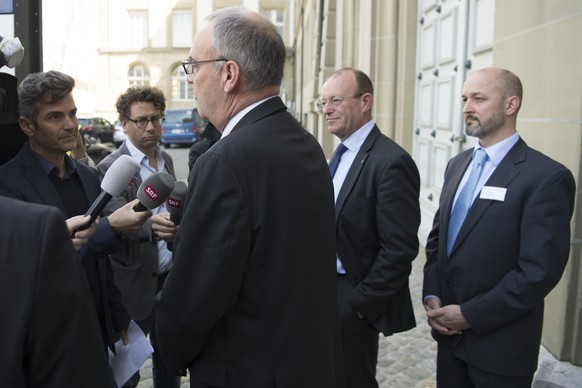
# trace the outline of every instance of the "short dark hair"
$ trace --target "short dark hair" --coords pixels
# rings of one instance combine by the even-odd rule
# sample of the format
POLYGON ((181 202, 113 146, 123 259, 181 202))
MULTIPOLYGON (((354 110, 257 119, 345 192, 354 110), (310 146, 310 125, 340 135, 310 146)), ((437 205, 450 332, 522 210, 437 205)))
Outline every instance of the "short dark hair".
POLYGON ((501 72, 499 78, 501 82, 501 87, 505 97, 515 96, 519 97, 520 105, 523 97, 523 87, 519 77, 510 71, 505 69, 500 69, 501 72))
POLYGON ((371 79, 363 71, 350 67, 346 67, 336 71, 333 75, 344 73, 351 73, 355 75, 357 87, 360 94, 369 93, 373 95, 374 93, 373 85, 371 79))
POLYGON ((40 109, 40 103, 43 102, 53 104, 60 101, 73 91, 75 84, 74 78, 58 71, 49 71, 30 74, 24 78, 18 88, 19 108, 19 115, 36 123, 36 117, 40 109))

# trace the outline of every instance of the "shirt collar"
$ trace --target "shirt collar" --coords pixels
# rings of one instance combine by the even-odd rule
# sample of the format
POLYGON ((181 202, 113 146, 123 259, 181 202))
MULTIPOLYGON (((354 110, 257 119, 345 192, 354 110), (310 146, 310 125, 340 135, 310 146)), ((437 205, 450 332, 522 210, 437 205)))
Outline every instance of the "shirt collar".
MULTIPOLYGON (((141 164, 145 157, 147 159, 147 155, 140 150, 134 145, 133 144, 129 138, 127 138, 126 145, 128 149, 130 156, 139 163, 141 164)), ((157 144, 155 147, 155 151, 157 159, 160 160, 161 156, 161 149, 157 144)))
MULTIPOLYGON (((42 169, 47 176, 52 172, 58 176, 60 172, 59 168, 55 166, 51 163, 45 158, 31 148, 29 143, 26 143, 26 145, 32 153, 39 163, 42 169)), ((67 178, 76 172, 77 168, 71 157, 65 154, 65 173, 63 179, 67 178)))
POLYGON ((349 151, 353 152, 357 152, 361 147, 371 131, 376 124, 374 120, 370 120, 365 124, 353 133, 346 139, 342 143, 347 147, 349 151))
POLYGON ((248 106, 239 112, 232 118, 227 123, 222 134, 221 139, 225 137, 230 134, 238 122, 249 112, 257 106, 261 104, 267 100, 278 96, 271 96, 260 100, 248 106))
POLYGON ((485 148, 478 144, 475 147, 473 152, 478 149, 481 148, 485 150, 488 156, 489 160, 496 168, 499 164, 511 149, 518 141, 520 137, 516 131, 512 136, 497 143, 489 147, 485 148))

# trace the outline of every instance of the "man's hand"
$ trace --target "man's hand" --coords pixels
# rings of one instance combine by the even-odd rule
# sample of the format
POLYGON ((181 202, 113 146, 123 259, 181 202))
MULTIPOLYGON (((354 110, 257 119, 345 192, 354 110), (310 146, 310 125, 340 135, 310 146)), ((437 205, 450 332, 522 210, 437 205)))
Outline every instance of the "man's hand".
POLYGON ((424 301, 424 305, 425 311, 427 311, 437 309, 442 307, 442 303, 439 297, 435 296, 428 296, 424 301))
POLYGON ((136 199, 126 204, 108 216, 109 224, 116 234, 124 236, 135 234, 152 214, 150 210, 137 212, 132 209, 140 202, 136 199))
POLYGON ((164 213, 159 213, 153 216, 152 217, 152 229, 153 233, 162 239, 167 242, 173 242, 179 226, 173 223, 170 219, 170 213, 166 212, 164 213))
MULTIPOLYGON (((90 220, 91 216, 76 216, 70 218, 66 220, 67 227, 70 235, 73 235, 72 240, 75 250, 79 251, 83 245, 87 243, 89 236, 93 234, 96 229, 93 224, 85 229, 75 232, 78 228, 87 224, 90 220)), ((96 219, 95 223, 99 223, 99 219, 96 219)))
POLYGON ((77 139, 75 147, 70 151, 70 156, 75 159, 81 163, 86 165, 90 167, 96 168, 96 165, 86 152, 86 148, 85 148, 83 139, 79 131, 77 133, 77 139))
MULTIPOLYGON (((433 298, 430 298, 425 305, 425 309, 427 312, 428 321, 429 325, 443 335, 456 335, 461 334, 463 330, 470 328, 470 326, 463 316, 459 305, 449 305, 442 307, 435 307, 438 305, 433 303, 432 306, 428 303, 433 298)), ((440 299, 437 303, 440 304, 440 299)))
POLYGON ((77 131, 76 142, 75 146, 71 151, 71 157, 78 160, 87 157, 86 151, 83 140, 82 136, 79 131, 77 131))
POLYGON ((121 339, 123 344, 126 345, 127 345, 129 341, 127 329, 124 329, 119 332, 120 338, 121 339))

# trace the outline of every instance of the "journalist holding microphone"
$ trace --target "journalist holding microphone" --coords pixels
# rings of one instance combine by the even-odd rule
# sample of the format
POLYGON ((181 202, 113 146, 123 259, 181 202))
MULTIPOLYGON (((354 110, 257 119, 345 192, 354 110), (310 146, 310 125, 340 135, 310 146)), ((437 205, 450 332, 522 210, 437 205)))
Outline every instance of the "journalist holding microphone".
MULTIPOLYGON (((118 150, 111 154, 98 164, 98 169, 101 176, 105 175, 119 158, 129 156, 140 165, 136 185, 111 200, 107 206, 105 212, 113 212, 139 197, 142 206, 152 208, 152 215, 137 233, 123 239, 123 249, 110 255, 116 283, 121 292, 123 302, 131 317, 147 335, 152 330, 154 321, 153 312, 154 297, 162 287, 172 264, 172 254, 163 238, 172 241, 178 227, 171 221, 164 202, 174 187, 175 175, 172 157, 159 147, 166 106, 164 94, 158 89, 148 86, 131 87, 117 99, 116 106, 120 122, 127 135, 127 139, 118 150), (167 193, 162 193, 168 189, 166 182, 169 177, 171 185, 167 193)), ((169 374, 157 353, 154 338, 150 336, 155 351, 152 357, 154 388, 180 387, 180 377, 169 374)), ((140 379, 139 371, 123 387, 136 387, 140 379)))
MULTIPOLYGON (((122 247, 119 236, 130 235, 138 231, 141 226, 151 215, 151 211, 137 212, 132 209, 139 201, 135 200, 100 220, 91 227, 83 229, 83 221, 89 222, 90 216, 83 219, 77 216, 85 214, 103 190, 96 170, 80 163, 68 156, 67 152, 76 146, 78 128, 77 109, 73 96, 74 78, 56 71, 29 74, 21 83, 18 90, 20 119, 18 124, 29 139, 16 157, 0 167, 0 194, 27 202, 50 205, 58 208, 65 218, 69 218, 69 232, 73 234, 73 242, 81 249, 79 253, 92 294, 104 343, 111 348, 120 337, 126 342, 129 317, 122 303, 119 291, 113 282, 111 266, 106 256, 122 247)), ((108 356, 104 348, 103 357, 108 356)))

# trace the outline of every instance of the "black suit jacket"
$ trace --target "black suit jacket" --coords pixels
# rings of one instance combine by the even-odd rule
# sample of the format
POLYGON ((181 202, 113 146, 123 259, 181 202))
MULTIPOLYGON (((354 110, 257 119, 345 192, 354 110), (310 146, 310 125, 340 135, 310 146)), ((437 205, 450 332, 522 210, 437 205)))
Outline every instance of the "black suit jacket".
POLYGON ((109 371, 103 352, 104 348, 88 284, 70 240, 63 217, 58 210, 52 207, 26 203, 5 197, 0 197, 0 306, 3 315, 0 321, 0 379, 2 386, 14 388, 37 387, 55 388, 74 387, 102 388, 109 385, 109 371))
POLYGON ((445 173, 445 181, 440 199, 440 208, 435 215, 434 224, 426 245, 427 261, 425 268, 423 296, 434 295, 440 297, 443 305, 460 304, 462 313, 471 327, 460 336, 448 337, 433 333, 436 339, 454 346, 455 355, 476 367, 496 374, 520 376, 531 375, 536 369, 542 330, 544 298, 559 281, 568 259, 570 244, 570 221, 574 206, 575 183, 572 175, 568 169, 544 155, 530 148, 520 139, 498 166, 485 185, 507 189, 504 200, 481 199, 478 195, 469 211, 449 257, 446 253, 448 223, 454 196, 465 170, 471 161, 472 148, 451 159, 445 173))
POLYGON ((175 243, 173 267, 167 279, 155 312, 158 349, 170 371, 190 369, 191 387, 280 387, 326 388, 343 387, 337 314, 333 190, 325 158, 317 140, 299 125, 278 97, 264 102, 245 115, 228 136, 220 140, 197 160, 192 171, 184 216, 175 243))
MULTIPOLYGON (((95 233, 91 235, 87 244, 80 252, 84 268, 90 285, 106 345, 112 346, 119 338, 118 332, 128 327, 129 317, 121 301, 121 296, 113 281, 113 275, 107 255, 121 247, 120 241, 109 225, 106 218, 102 218, 95 233)), ((25 144, 15 158, 0 167, 0 194, 27 202, 43 204, 57 207, 66 218, 76 215, 66 215, 66 209, 56 189, 34 155, 28 144, 25 144)), ((96 169, 88 167, 73 160, 77 168, 79 179, 86 198, 89 204, 95 200, 101 191, 96 169)))
POLYGON ((336 202, 337 253, 354 288, 349 300, 352 307, 370 321, 376 329, 386 335, 404 331, 415 327, 415 321, 408 282, 413 260, 417 257, 419 244, 417 234, 420 221, 419 195, 420 181, 417 167, 408 153, 386 136, 375 126, 365 140, 354 160, 343 183, 336 202))
MULTIPOLYGON (((159 256, 157 242, 154 238, 152 230, 151 219, 148 219, 136 234, 122 238, 123 246, 121 250, 113 252, 110 256, 115 282, 122 295, 123 302, 131 318, 136 321, 142 321, 151 315, 158 284, 159 256)), ((112 198, 104 210, 104 214, 109 214, 137 198, 137 192, 142 182, 140 174, 138 173, 134 184, 117 196, 112 198)), ((122 146, 99 163, 98 167, 99 175, 102 178, 114 161, 122 155, 131 155, 125 141, 122 146)), ((171 156, 162 150, 166 171, 175 178, 173 163, 171 156)))

